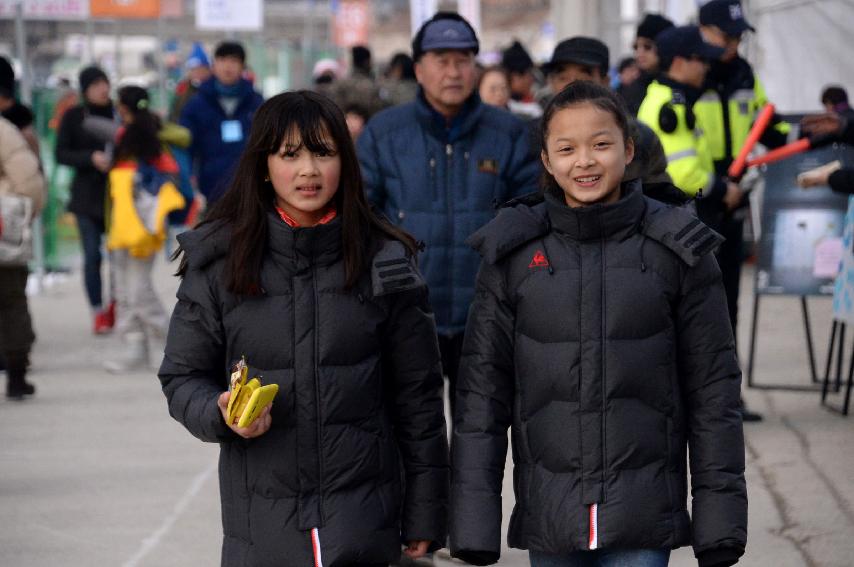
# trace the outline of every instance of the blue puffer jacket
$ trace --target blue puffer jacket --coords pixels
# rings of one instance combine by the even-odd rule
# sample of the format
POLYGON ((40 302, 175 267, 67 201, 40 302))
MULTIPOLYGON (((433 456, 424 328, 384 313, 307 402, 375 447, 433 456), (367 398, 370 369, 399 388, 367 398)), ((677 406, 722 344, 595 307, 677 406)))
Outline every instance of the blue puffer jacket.
POLYGON ((419 266, 427 281, 440 335, 454 335, 464 330, 469 306, 473 299, 475 279, 480 258, 464 241, 493 218, 496 205, 536 189, 539 164, 529 155, 526 127, 521 120, 502 110, 484 105, 475 94, 447 129, 442 117, 431 108, 421 92, 416 101, 380 112, 370 120, 358 141, 357 149, 369 198, 391 219, 427 245, 419 266))
POLYGON ((219 96, 215 84, 215 79, 211 78, 200 85, 198 93, 189 100, 181 113, 180 124, 190 130, 192 134, 191 154, 198 165, 198 186, 209 202, 213 202, 221 196, 227 188, 242 151, 248 138, 254 114, 263 102, 261 95, 255 91, 251 83, 242 78, 238 84, 238 104, 232 115, 228 116, 218 101, 219 96), (239 121, 242 136, 235 136, 233 127, 228 133, 235 140, 226 142, 223 138, 223 123, 230 120, 239 121))

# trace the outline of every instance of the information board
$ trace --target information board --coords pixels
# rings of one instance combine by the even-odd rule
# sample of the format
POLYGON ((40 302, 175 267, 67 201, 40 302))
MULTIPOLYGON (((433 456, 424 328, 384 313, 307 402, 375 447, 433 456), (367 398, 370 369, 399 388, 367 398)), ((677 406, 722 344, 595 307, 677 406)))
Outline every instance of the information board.
POLYGON ((804 190, 797 185, 797 175, 836 160, 842 161, 843 166, 854 167, 854 150, 844 145, 834 145, 805 153, 767 166, 765 177, 761 217, 762 235, 759 243, 756 276, 756 292, 762 294, 811 296, 812 295, 832 295, 839 262, 848 201, 847 195, 834 193, 828 188, 816 187, 804 190))

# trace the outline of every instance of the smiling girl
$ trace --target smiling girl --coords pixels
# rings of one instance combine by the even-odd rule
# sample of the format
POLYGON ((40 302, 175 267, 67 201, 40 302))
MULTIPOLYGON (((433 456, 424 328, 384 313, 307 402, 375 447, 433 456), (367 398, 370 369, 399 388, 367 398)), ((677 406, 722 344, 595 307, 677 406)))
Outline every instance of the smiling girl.
POLYGON ((451 554, 479 566, 496 562, 500 552, 502 478, 507 448, 507 428, 512 427, 516 506, 509 523, 509 546, 529 550, 532 567, 664 567, 671 549, 692 543, 701 567, 736 564, 746 544, 746 499, 742 426, 738 406, 740 380, 719 269, 711 253, 721 239, 686 211, 644 197, 638 182, 620 182, 634 153, 622 104, 611 91, 589 82, 576 82, 557 95, 544 113, 542 160, 547 172, 545 194, 510 202, 493 221, 469 240, 483 257, 467 327, 459 379, 452 451, 451 554), (687 512, 686 450, 690 449, 693 514, 687 512))
POLYGON ((179 235, 182 278, 160 375, 171 414, 199 439, 220 444, 220 480, 224 529, 223 566, 380 566, 399 558, 401 540, 414 558, 444 543, 448 480, 447 449, 437 335, 425 285, 415 265, 413 238, 373 214, 366 200, 355 152, 342 112, 323 95, 302 91, 274 96, 259 109, 232 185, 197 230, 179 235), (242 428, 227 421, 229 368, 243 356, 263 384, 278 384, 278 395, 253 424, 242 428))

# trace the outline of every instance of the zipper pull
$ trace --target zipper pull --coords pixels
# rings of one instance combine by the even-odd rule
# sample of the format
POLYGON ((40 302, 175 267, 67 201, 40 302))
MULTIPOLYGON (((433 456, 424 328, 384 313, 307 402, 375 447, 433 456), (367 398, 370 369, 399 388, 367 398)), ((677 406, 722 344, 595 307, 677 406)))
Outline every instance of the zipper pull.
POLYGON ((449 157, 451 157, 453 153, 453 147, 451 144, 447 144, 446 147, 446 155, 449 157))

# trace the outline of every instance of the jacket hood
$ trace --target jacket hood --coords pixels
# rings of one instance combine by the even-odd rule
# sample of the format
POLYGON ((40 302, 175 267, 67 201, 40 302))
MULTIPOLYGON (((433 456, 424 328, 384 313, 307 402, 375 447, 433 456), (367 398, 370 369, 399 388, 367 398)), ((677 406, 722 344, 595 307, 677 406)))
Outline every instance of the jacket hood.
POLYGON ((534 193, 529 195, 509 202, 500 209, 496 218, 477 231, 467 239, 466 243, 477 251, 487 263, 493 264, 517 248, 533 239, 541 237, 549 231, 550 227, 545 205, 541 194, 534 193))
MULTIPOLYGON (((341 247, 341 225, 340 216, 327 224, 313 227, 295 228, 287 226, 271 208, 266 217, 268 227, 267 250, 271 253, 302 266, 308 262, 325 264, 333 262, 340 257, 341 247)), ((189 269, 201 269, 226 255, 230 246, 232 227, 224 221, 218 221, 178 235, 178 240, 187 260, 189 269)))

